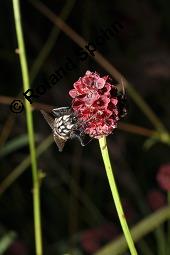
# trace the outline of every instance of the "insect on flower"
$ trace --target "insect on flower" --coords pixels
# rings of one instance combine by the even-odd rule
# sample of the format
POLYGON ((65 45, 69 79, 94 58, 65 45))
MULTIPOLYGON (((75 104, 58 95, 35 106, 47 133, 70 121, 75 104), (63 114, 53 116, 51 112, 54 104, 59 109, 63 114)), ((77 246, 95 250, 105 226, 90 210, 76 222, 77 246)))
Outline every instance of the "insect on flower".
POLYGON ((45 119, 51 128, 53 132, 54 141, 55 141, 57 145, 60 152, 62 151, 65 144, 68 139, 70 139, 77 138, 80 142, 83 147, 85 145, 83 140, 85 136, 84 132, 83 131, 83 126, 78 119, 70 107, 61 107, 61 108, 57 108, 53 109, 51 113, 45 112, 47 111, 41 110, 41 112, 45 119))
POLYGON ((60 151, 62 151, 66 141, 69 139, 78 138, 82 146, 86 145, 84 141, 86 136, 87 135, 91 137, 91 141, 94 138, 99 138, 105 135, 106 136, 112 133, 117 126, 118 121, 122 118, 127 114, 126 105, 126 97, 125 92, 123 86, 123 92, 118 91, 117 87, 111 84, 109 76, 100 77, 99 73, 87 71, 85 75, 79 78, 79 80, 74 83, 74 89, 70 90, 69 94, 73 98, 71 107, 64 107, 53 109, 51 113, 41 110, 41 112, 45 119, 52 129, 53 133, 54 139, 60 151))

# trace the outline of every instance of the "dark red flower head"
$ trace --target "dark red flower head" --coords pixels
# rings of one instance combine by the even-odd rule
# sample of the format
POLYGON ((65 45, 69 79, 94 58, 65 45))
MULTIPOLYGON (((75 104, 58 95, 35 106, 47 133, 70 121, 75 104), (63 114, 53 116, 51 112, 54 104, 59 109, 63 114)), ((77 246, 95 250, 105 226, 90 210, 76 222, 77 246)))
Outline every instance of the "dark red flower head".
POLYGON ((157 180, 159 184, 159 185, 162 189, 166 191, 170 191, 170 163, 162 165, 158 171, 157 176, 157 180))
POLYGON ((152 191, 151 189, 147 195, 147 200, 151 209, 154 211, 155 211, 165 206, 166 204, 166 198, 164 194, 164 193, 161 192, 161 191, 154 189, 152 189, 152 191))
POLYGON ((81 122, 85 123, 84 132, 90 136, 94 138, 99 138, 104 135, 108 136, 107 135, 111 134, 116 127, 118 122, 122 115, 126 113, 126 109, 122 103, 124 99, 122 94, 119 93, 116 87, 111 84, 109 76, 100 77, 99 73, 87 71, 85 75, 79 78, 79 80, 74 83, 74 89, 70 90, 69 94, 73 99, 72 104, 72 108, 78 117, 81 122))

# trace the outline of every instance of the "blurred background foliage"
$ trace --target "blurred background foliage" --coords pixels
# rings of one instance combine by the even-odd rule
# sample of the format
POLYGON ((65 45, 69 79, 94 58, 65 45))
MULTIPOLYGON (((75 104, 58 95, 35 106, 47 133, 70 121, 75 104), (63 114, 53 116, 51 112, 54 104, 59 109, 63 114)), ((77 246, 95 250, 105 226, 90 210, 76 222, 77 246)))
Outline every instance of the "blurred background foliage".
MULTIPOLYGON (((121 230, 113 204, 97 142, 93 141, 85 147, 81 147, 77 140, 68 141, 62 153, 59 152, 50 135, 50 130, 38 110, 34 110, 35 135, 38 148, 38 167, 42 175, 41 190, 43 241, 45 255, 62 254, 92 254, 111 241, 115 241, 121 230)), ((93 41, 100 32, 101 27, 108 28, 116 18, 123 25, 123 29, 113 38, 107 40, 103 46, 97 48, 103 55, 133 86, 148 104, 168 130, 170 126, 170 110, 169 106, 170 94, 170 51, 169 47, 170 31, 169 1, 153 0, 145 1, 108 1, 86 0, 82 1, 72 0, 63 1, 59 0, 45 1, 41 2, 61 18, 73 29, 87 41, 93 41)), ((32 180, 30 167, 28 141, 25 116, 24 112, 20 114, 11 113, 9 109, 9 97, 15 98, 23 94, 22 80, 18 56, 15 51, 17 45, 12 6, 12 2, 0 0, 0 21, 1 25, 0 34, 1 83, 0 90, 0 158, 1 162, 0 181, 0 254, 15 255, 21 255, 34 254, 34 241, 32 205, 32 180)), ((154 128, 150 121, 128 94, 128 116, 114 133, 108 137, 111 159, 115 165, 118 184, 122 201, 130 227, 167 204, 167 193, 163 187, 159 186, 156 176, 161 166, 165 165, 170 168, 169 146, 161 141, 151 142, 146 146, 154 128)), ((25 44, 32 88, 48 80, 49 75, 64 64, 68 56, 74 61, 79 61, 75 57, 76 44, 66 34, 61 31, 35 7, 34 1, 21 1, 22 24, 24 33, 25 44)), ((69 73, 35 102, 57 107, 69 106, 71 102, 68 93, 74 82, 88 70, 100 72, 103 76, 108 73, 93 59, 89 57, 85 62, 77 62, 77 67, 69 73)), ((148 255, 157 254, 165 255, 165 248, 164 243, 167 226, 163 224, 159 229, 158 234, 150 233, 137 243, 139 253, 148 255)), ((40 2, 35 1, 39 7, 40 2)), ((112 77, 115 84, 116 78, 112 77)))

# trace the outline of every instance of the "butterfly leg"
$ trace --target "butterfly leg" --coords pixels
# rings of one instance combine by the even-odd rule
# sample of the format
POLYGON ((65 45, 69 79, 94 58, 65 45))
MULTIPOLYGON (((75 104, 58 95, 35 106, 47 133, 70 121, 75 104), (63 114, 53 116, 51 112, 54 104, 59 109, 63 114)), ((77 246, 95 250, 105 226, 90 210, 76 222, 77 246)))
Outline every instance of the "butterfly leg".
POLYGON ((84 141, 83 142, 84 135, 80 133, 80 134, 74 132, 76 131, 72 131, 70 134, 70 138, 73 139, 75 138, 79 140, 82 146, 85 146, 84 141))

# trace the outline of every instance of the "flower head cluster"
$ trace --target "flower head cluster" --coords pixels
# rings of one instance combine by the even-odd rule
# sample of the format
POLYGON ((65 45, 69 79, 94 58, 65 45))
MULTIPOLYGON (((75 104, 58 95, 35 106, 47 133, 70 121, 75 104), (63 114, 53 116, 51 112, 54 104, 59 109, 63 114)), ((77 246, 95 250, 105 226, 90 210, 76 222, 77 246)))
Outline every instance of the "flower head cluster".
POLYGON ((169 163, 162 165, 159 169, 157 175, 157 180, 159 185, 162 189, 166 191, 170 191, 170 163, 169 163))
POLYGON ((70 90, 69 94, 73 98, 72 105, 72 109, 77 115, 80 121, 84 122, 84 132, 94 138, 99 138, 105 135, 109 135, 115 129, 120 118, 124 111, 125 114, 126 110, 122 103, 123 98, 122 94, 119 93, 117 88, 111 84, 109 76, 100 77, 99 73, 87 71, 84 76, 79 78, 79 80, 74 83, 74 89, 70 90))

